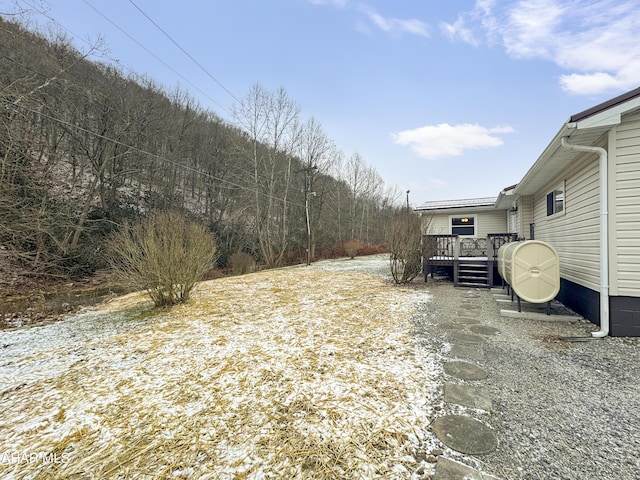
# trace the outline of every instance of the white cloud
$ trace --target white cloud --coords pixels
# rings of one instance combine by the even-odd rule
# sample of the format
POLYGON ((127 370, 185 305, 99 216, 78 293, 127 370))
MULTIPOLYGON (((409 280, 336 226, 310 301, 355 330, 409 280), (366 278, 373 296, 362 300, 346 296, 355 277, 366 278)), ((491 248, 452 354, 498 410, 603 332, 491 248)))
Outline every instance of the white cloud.
POLYGON ((566 7, 558 6, 556 0, 526 0, 518 3, 507 14, 507 19, 502 28, 502 34, 504 45, 508 53, 518 58, 553 58, 552 52, 557 40, 556 31, 560 25, 566 7))
POLYGON ((476 37, 473 31, 465 26, 465 22, 463 18, 459 17, 454 24, 443 22, 440 23, 440 27, 444 34, 452 40, 458 39, 475 47, 479 46, 479 41, 476 37))
POLYGON ((437 125, 426 126, 411 130, 402 131, 393 135, 394 142, 403 146, 408 146, 419 156, 426 159, 435 159, 462 155, 465 150, 498 147, 505 143, 497 134, 510 133, 514 131, 512 127, 504 126, 488 128, 475 124, 463 124, 454 126, 445 123, 437 125))
POLYGON ((407 33, 425 37, 429 36, 428 28, 425 23, 417 19, 400 19, 388 17, 385 17, 372 10, 367 5, 361 5, 361 11, 366 14, 373 25, 386 32, 392 33, 394 32, 407 33))
POLYGON ((372 33, 369 27, 371 25, 385 32, 392 33, 405 33, 425 37, 429 37, 429 29, 427 24, 416 18, 402 19, 390 17, 386 17, 378 13, 365 3, 360 3, 354 4, 347 0, 309 0, 311 4, 320 5, 328 5, 340 8, 351 6, 365 15, 368 20, 368 25, 359 20, 356 25, 356 30, 362 33, 368 34, 372 33))
POLYGON ((460 14, 455 22, 441 24, 441 30, 448 37, 477 47, 483 39, 492 44, 499 42, 512 57, 520 59, 542 59, 551 61, 567 72, 559 77, 560 86, 567 92, 587 95, 636 88, 640 82, 640 7, 638 0, 521 0, 514 2, 503 0, 477 0, 474 10, 460 14))
POLYGON ((615 77, 605 72, 598 72, 590 74, 578 74, 562 75, 560 78, 560 83, 563 90, 573 93, 587 95, 593 95, 598 94, 604 91, 615 90, 622 90, 628 88, 625 84, 615 77))
POLYGON ((479 46, 481 38, 485 36, 490 37, 490 23, 485 23, 485 19, 490 19, 493 6, 494 0, 476 0, 476 4, 474 10, 460 14, 454 23, 440 22, 440 28, 444 35, 453 41, 461 41, 469 44, 475 47, 479 46))

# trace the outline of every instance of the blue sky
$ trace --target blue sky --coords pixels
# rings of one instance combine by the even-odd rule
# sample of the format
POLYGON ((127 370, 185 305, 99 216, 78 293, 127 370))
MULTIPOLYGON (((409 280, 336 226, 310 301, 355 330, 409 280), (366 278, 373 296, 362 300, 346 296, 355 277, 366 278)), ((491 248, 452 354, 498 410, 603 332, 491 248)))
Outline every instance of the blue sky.
MULTIPOLYGON (((17 4, 28 11, 33 22, 55 21, 81 51, 101 36, 108 51, 95 59, 105 62, 117 61, 123 70, 148 76, 172 91, 178 84, 206 107, 230 122, 234 101, 244 98, 255 83, 270 91, 282 87, 299 106, 303 119, 314 117, 347 158, 357 152, 382 176, 387 186, 397 186, 402 198, 408 189, 413 207, 425 201, 495 196, 503 188, 518 182, 569 116, 640 85, 640 0, 465 0, 447 1, 425 0, 181 0, 20 0, 17 4), (182 50, 162 33, 147 17, 169 34, 182 50), (204 67, 204 72, 184 51, 204 67)), ((16 1, 0 0, 0 12, 15 11, 16 1)))

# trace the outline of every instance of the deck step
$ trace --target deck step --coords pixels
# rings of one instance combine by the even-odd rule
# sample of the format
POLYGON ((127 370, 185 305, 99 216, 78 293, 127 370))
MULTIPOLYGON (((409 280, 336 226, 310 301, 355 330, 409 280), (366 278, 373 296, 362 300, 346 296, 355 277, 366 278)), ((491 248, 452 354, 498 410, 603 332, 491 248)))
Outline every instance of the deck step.
POLYGON ((459 276, 458 278, 458 282, 479 283, 487 283, 487 277, 479 277, 463 276, 459 276))
POLYGON ((456 286, 464 287, 487 288, 489 287, 489 269, 487 261, 462 261, 458 264, 457 277, 457 282, 456 286))
POLYGON ((457 287, 476 288, 489 288, 489 286, 485 283, 476 283, 462 282, 458 282, 457 287))

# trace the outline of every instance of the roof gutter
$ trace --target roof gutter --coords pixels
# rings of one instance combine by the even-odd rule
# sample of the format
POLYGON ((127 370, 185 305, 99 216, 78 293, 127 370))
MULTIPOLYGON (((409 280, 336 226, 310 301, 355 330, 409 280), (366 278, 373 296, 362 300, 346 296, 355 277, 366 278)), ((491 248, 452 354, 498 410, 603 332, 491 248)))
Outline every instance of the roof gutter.
POLYGON ((592 332, 592 336, 596 338, 601 338, 608 335, 610 329, 609 306, 609 268, 608 235, 608 157, 607 152, 604 148, 598 147, 572 144, 568 143, 566 135, 561 138, 561 145, 565 148, 577 151, 595 153, 599 155, 600 219, 600 255, 601 261, 600 270, 600 330, 596 332, 592 332))

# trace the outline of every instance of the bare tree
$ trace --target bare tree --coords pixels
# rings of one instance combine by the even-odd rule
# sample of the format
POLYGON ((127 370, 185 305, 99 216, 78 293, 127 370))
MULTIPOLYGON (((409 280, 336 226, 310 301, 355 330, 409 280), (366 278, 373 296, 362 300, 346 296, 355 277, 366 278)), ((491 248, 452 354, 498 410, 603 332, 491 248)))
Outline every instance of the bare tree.
POLYGON ((346 164, 346 179, 350 189, 349 221, 350 223, 350 238, 354 239, 358 238, 359 229, 357 228, 358 214, 359 207, 362 200, 362 195, 365 189, 365 184, 366 180, 365 176, 366 166, 363 159, 359 153, 354 153, 348 160, 346 164))
POLYGON ((255 85, 244 100, 234 109, 234 116, 240 127, 247 132, 251 149, 248 153, 250 157, 253 169, 254 209, 254 221, 262 258, 268 268, 281 264, 288 245, 289 224, 288 219, 291 182, 292 156, 299 138, 299 108, 287 95, 283 88, 273 93, 265 91, 259 85, 255 85))
POLYGON ((349 189, 346 181, 345 168, 345 159, 343 151, 337 151, 330 170, 330 173, 335 180, 328 191, 328 210, 330 214, 330 220, 327 221, 327 232, 336 232, 327 240, 334 244, 341 245, 347 238, 347 226, 345 219, 348 215, 347 201, 349 197, 349 189))
POLYGON ((389 235, 390 261, 391 273, 396 283, 406 283, 410 282, 420 273, 421 267, 421 222, 420 217, 411 212, 409 209, 402 209, 394 218, 391 224, 389 235))
POLYGON ((68 93, 77 86, 70 80, 71 72, 86 63, 86 57, 96 50, 97 45, 84 54, 74 49, 65 35, 53 32, 51 39, 35 38, 32 42, 24 41, 28 34, 21 25, 2 22, 1 39, 4 53, 0 65, 1 76, 0 93, 3 103, 0 118, 0 217, 4 219, 0 241, 4 248, 13 252, 12 257, 29 266, 34 273, 55 275, 54 267, 59 267, 67 254, 74 229, 74 213, 67 203, 56 194, 62 189, 57 183, 66 158, 70 137, 65 127, 64 113, 68 111, 68 93))
POLYGON ((82 265, 83 274, 104 265, 94 264, 109 232, 117 225, 157 210, 177 209, 201 220, 216 234, 225 264, 234 252, 247 252, 269 268, 303 256, 306 247, 312 260, 317 246, 327 249, 341 247, 346 239, 370 242, 384 242, 390 215, 396 207, 385 192, 379 176, 357 153, 346 160, 313 117, 301 126, 299 109, 282 88, 271 92, 256 85, 235 108, 236 126, 227 125, 212 112, 203 110, 184 90, 169 91, 145 77, 125 75, 112 62, 92 63, 60 33, 48 39, 28 32, 23 26, 0 19, 0 107, 0 241, 4 259, 10 256, 20 261, 20 270, 57 275, 82 265))

